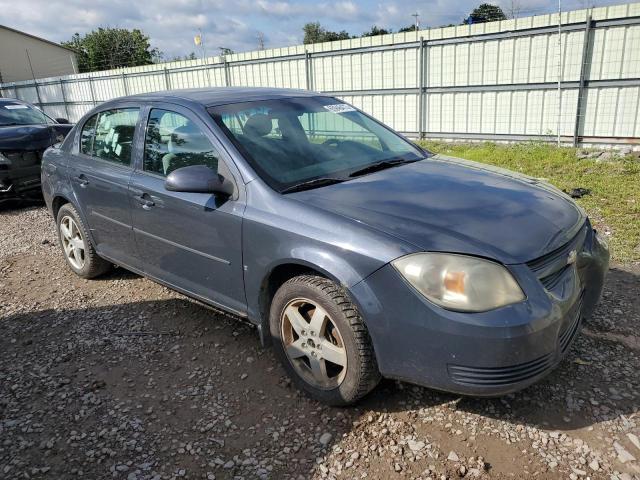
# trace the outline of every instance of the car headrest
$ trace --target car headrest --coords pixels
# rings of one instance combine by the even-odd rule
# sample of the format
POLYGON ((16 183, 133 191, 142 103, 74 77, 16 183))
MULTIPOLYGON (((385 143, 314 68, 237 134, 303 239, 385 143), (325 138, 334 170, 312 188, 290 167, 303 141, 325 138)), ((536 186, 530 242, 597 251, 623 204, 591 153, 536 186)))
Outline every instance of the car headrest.
POLYGON ((247 120, 243 127, 243 133, 250 137, 263 137, 269 134, 272 130, 272 122, 271 118, 267 115, 258 113, 251 116, 247 120))
POLYGON ((213 150, 211 144, 203 133, 196 127, 193 124, 189 123, 172 130, 168 144, 168 152, 176 154, 183 153, 206 152, 213 150))
POLYGON ((135 126, 129 125, 117 125, 113 127, 113 132, 118 135, 118 142, 121 143, 125 142, 132 141, 134 136, 135 130, 135 126))

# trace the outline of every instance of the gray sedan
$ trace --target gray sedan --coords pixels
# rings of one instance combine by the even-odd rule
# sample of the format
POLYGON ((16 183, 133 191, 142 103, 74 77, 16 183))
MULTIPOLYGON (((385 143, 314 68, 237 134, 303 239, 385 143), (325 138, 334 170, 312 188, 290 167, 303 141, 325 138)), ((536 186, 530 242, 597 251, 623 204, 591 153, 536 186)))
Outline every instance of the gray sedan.
POLYGON ((85 278, 97 277, 116 264, 254 323, 264 343, 273 345, 284 366, 299 387, 326 404, 345 405, 356 401, 375 387, 381 377, 396 378, 442 390, 475 395, 501 395, 524 387, 544 377, 563 357, 600 296, 609 259, 607 246, 581 209, 569 197, 543 181, 470 162, 430 154, 351 105, 330 96, 305 91, 247 88, 174 91, 125 97, 102 104, 85 115, 59 148, 47 149, 42 166, 43 193, 58 228, 63 253, 70 270, 85 278))

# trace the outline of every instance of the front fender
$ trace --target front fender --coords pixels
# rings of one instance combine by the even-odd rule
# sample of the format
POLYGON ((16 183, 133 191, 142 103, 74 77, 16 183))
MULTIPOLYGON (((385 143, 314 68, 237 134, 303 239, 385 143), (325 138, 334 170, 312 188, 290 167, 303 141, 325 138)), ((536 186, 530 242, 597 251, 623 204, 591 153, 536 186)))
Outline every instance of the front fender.
POLYGON ((266 281, 275 269, 284 265, 303 267, 316 271, 348 289, 388 262, 388 260, 365 255, 361 251, 351 250, 315 239, 300 236, 294 233, 282 230, 276 231, 262 224, 245 221, 243 234, 244 268, 244 278, 249 320, 260 325, 262 321, 260 298, 266 281))

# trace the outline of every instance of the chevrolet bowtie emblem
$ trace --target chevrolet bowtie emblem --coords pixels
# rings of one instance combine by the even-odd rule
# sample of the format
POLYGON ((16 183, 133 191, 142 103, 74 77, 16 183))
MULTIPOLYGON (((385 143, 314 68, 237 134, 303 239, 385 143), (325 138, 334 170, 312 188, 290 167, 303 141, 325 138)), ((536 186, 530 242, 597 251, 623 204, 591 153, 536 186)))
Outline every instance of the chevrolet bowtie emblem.
POLYGON ((567 259, 567 265, 570 265, 576 262, 577 258, 577 251, 575 250, 573 250, 569 252, 567 259))

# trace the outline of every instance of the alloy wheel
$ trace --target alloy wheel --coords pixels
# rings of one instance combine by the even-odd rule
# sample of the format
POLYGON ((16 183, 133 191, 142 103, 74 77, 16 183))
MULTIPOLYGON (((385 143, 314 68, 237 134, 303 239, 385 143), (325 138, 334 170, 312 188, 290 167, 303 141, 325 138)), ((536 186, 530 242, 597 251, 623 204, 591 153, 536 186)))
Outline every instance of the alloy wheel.
POLYGON ((84 267, 85 261, 85 246, 81 231, 73 218, 69 216, 64 216, 60 223, 61 240, 63 249, 68 262, 75 268, 80 270, 84 267))
POLYGON ((286 354, 289 361, 299 375, 308 383, 317 388, 325 390, 336 388, 343 382, 347 369, 347 354, 344 342, 336 325, 327 312, 315 302, 305 298, 298 298, 288 303, 281 314, 281 336, 286 354))

